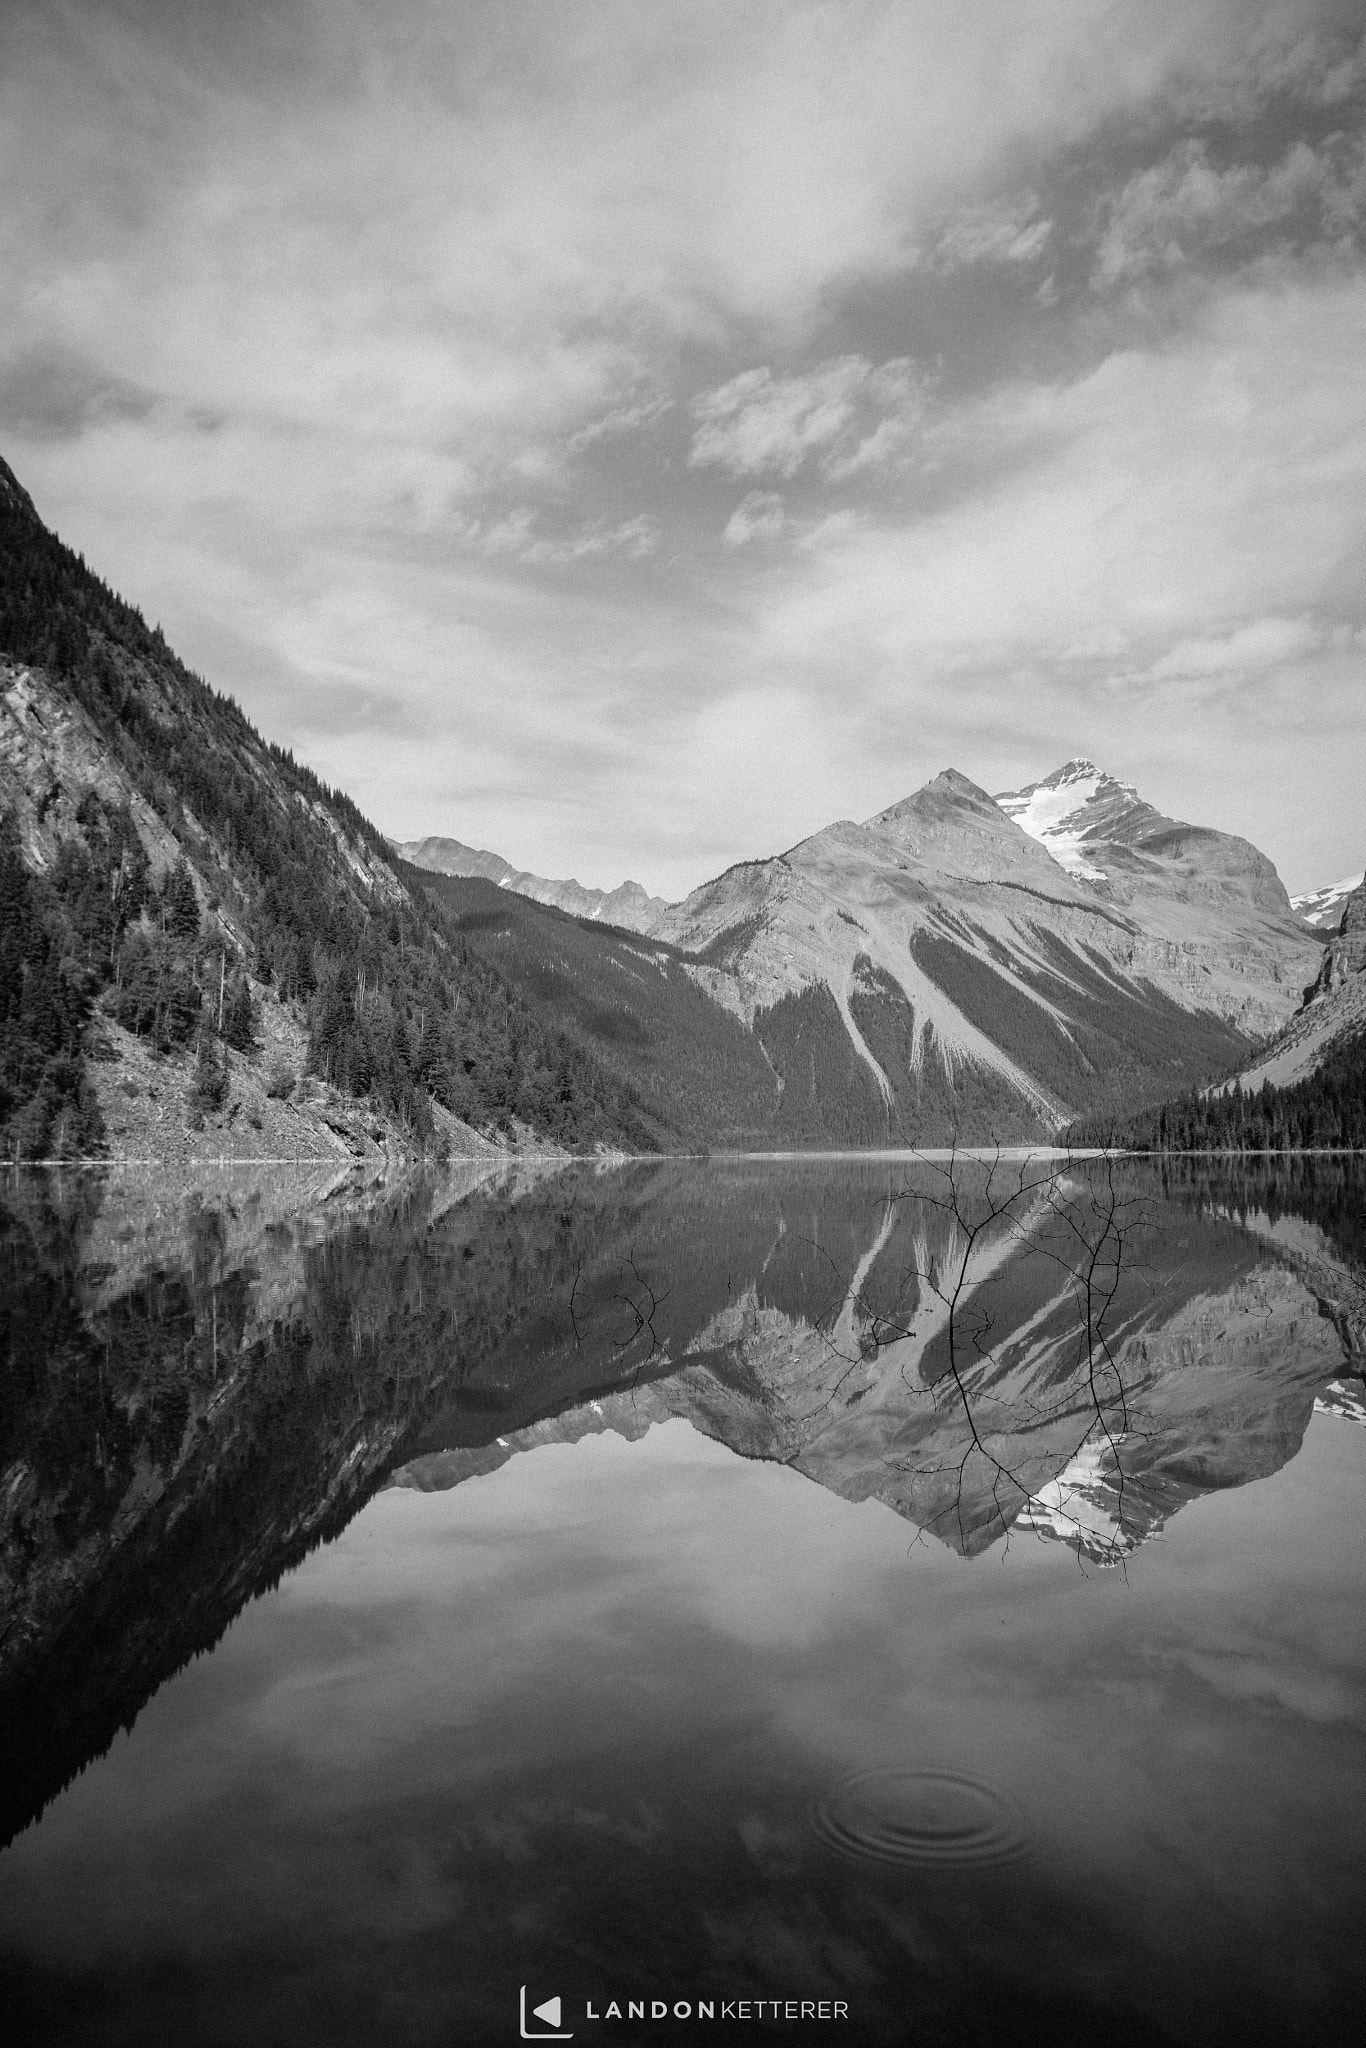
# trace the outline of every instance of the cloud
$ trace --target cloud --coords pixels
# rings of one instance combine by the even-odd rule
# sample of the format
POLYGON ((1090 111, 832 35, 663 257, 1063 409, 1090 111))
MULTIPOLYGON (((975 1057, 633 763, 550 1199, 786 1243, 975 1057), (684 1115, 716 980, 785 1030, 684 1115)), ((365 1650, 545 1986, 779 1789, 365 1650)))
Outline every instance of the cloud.
POLYGON ((1250 622, 1221 637, 1199 637, 1180 640, 1150 668, 1153 680, 1255 673, 1277 667, 1318 652, 1328 638, 1322 625, 1306 618, 1265 617, 1250 622))
POLYGON ((764 590, 754 661, 768 672, 806 675, 864 732, 870 794, 914 786, 929 753, 1012 787, 1008 759, 1044 767, 1077 752, 1113 762, 1178 814, 1246 833, 1304 877, 1310 843, 1322 844, 1325 873, 1360 837, 1352 791, 1366 767, 1366 695, 1360 689, 1366 581, 1366 277, 1323 276, 1312 289, 1244 288, 1208 300, 1196 324, 1153 349, 1118 351, 1088 373, 1055 384, 1021 383, 941 411, 925 430, 921 457, 943 490, 915 507, 822 524, 804 543, 799 568, 764 590))
POLYGON ((1235 249, 1251 255, 1270 235, 1296 231, 1302 241, 1355 235, 1366 221, 1366 146, 1361 137, 1336 136, 1316 147, 1298 140, 1274 164, 1236 163, 1219 170, 1212 164, 1206 143, 1187 139, 1160 162, 1133 176, 1112 201, 1095 257, 1092 282, 1102 291, 1168 273, 1210 254, 1235 249))
POLYGON ((506 558, 522 564, 566 564, 616 554, 630 561, 642 561, 657 552, 660 536, 659 523, 645 514, 611 524, 600 521, 561 535, 547 535, 537 531, 539 516, 535 509, 523 504, 496 518, 457 517, 453 525, 460 540, 489 559, 506 558))
POLYGON ((568 437, 567 446, 571 453, 578 454, 598 442, 634 432, 643 426, 652 424, 673 408, 674 401, 666 395, 654 395, 615 407, 578 429, 568 437))
POLYGON ((979 263, 1024 263, 1039 260, 1046 248, 1054 227, 1050 219, 1040 218, 1039 200, 1036 194, 1026 193, 998 203, 984 203, 962 210, 940 235, 934 249, 934 261, 943 268, 952 269, 979 263))
POLYGON ((143 420, 157 408, 157 397, 132 380, 101 371, 97 365, 74 350, 58 347, 50 349, 27 348, 0 367, 0 429, 35 441, 75 439, 92 428, 119 420, 143 420))
POLYGON ((1063 751, 1100 753, 1143 699, 1195 753, 1237 695, 1294 723, 1286 676, 1348 736, 1358 731, 1334 630, 1365 615, 1359 386, 1366 333, 1350 307, 1360 271, 1360 12, 1331 0, 974 0, 974 5, 597 0, 455 8, 440 0, 175 7, 138 0, 38 0, 0 12, 0 342, 7 455, 47 516, 260 720, 410 834, 433 824, 555 873, 587 865, 673 889, 837 809, 858 810, 860 781, 1014 749, 1000 783, 1028 780, 1044 722, 1096 721, 1063 751), (802 707, 809 809, 716 798, 726 737, 710 708, 729 692, 757 706, 802 707), (1272 619, 1321 624, 1324 641, 1272 665, 1156 676, 1157 665, 1272 619))
POLYGON ((771 540, 780 537, 785 527, 784 500, 779 493, 750 492, 733 511, 722 536, 724 543, 729 547, 739 549, 754 540, 771 540))
POLYGON ((1248 123, 1267 110, 1290 106, 1335 112, 1366 87, 1366 36, 1350 8, 1296 4, 1292 1, 1247 10, 1243 34, 1212 63, 1198 64, 1173 79, 1172 112, 1182 120, 1248 123))
POLYGON ((767 367, 752 369, 697 397, 691 407, 696 426, 689 457, 692 467, 718 466, 735 475, 795 476, 810 458, 827 477, 840 479, 889 459, 923 412, 927 381, 908 358, 893 359, 877 367, 860 355, 846 355, 798 376, 775 378, 767 367))

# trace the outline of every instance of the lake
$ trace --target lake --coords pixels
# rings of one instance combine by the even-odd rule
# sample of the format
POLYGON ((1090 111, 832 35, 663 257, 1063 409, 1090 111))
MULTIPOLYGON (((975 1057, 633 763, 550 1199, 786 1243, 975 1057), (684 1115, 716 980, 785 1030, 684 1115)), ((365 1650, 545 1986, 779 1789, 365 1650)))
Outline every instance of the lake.
POLYGON ((229 1172, 190 1197, 137 1174, 11 1176, 0 1191, 4 1517, 0 1558, 0 1980, 12 2042, 445 2043, 737 2040, 1163 2042, 1355 2039, 1366 1988, 1360 1913, 1366 1866, 1366 1169, 1356 1160, 819 1159, 522 1166, 363 1198, 285 1173, 229 1172))

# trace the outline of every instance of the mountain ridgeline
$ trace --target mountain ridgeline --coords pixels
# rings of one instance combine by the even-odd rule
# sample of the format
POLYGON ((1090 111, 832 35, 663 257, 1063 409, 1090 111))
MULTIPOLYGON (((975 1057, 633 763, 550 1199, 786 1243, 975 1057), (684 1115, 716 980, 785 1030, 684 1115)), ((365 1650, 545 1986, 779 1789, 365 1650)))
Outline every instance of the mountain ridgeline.
POLYGON ((187 1117, 226 1116, 244 1071, 295 1030, 308 1072, 329 1100, 367 1103, 413 1143, 523 1139, 578 1150, 870 1147, 1050 1138, 1079 1116, 1113 1118, 1232 1074, 1288 1019, 1322 960, 1322 939, 1294 912, 1270 862, 1247 842, 1166 818, 1086 761, 996 800, 953 769, 864 823, 838 822, 781 855, 738 865, 671 906, 631 883, 609 893, 544 880, 455 841, 426 839, 395 848, 350 801, 257 733, 238 707, 183 666, 161 636, 46 529, 16 478, 0 463, 0 1142, 19 1157, 92 1151, 102 1143, 113 1071, 132 1038, 185 1075, 187 1117))
MULTIPOLYGON (((1294 913, 1272 865, 1249 843, 1168 819, 1088 763, 1075 762, 1044 783, 996 800, 952 770, 866 823, 839 822, 775 859, 739 864, 674 906, 644 911, 634 933, 583 927, 561 944, 549 912, 530 900, 562 887, 494 863, 487 879, 432 875, 432 887, 459 917, 463 934, 532 1000, 551 1002, 573 1033, 661 1113, 680 1116, 713 1143, 776 1146, 935 1144, 961 1139, 1034 1140, 1057 1132, 1079 1113, 1106 1118, 1184 1094, 1245 1064, 1253 1047, 1290 1016, 1322 958, 1322 943, 1294 913), (713 1010, 693 1005, 707 1050, 662 1020, 682 1020, 690 981, 742 1027, 745 1037, 720 1033, 713 1010)), ((447 841, 416 848, 458 866, 447 841)))

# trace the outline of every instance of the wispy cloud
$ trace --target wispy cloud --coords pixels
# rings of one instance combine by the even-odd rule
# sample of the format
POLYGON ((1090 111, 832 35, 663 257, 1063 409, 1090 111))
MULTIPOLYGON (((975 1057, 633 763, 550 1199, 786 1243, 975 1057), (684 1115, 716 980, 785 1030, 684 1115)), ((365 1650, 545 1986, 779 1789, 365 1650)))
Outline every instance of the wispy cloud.
POLYGON ((923 413, 927 381, 908 357, 875 366, 859 355, 846 355, 801 375, 775 378, 766 366, 747 371, 693 400, 692 411, 697 424, 689 456, 692 466, 719 466, 734 475, 793 477, 810 460, 827 476, 838 480, 888 459, 923 413))
POLYGON ((934 246, 934 260, 946 269, 976 264, 1018 264, 1036 261, 1044 255, 1054 226, 1050 219, 1040 217, 1040 202, 1036 194, 1027 193, 962 209, 939 236, 934 246))
POLYGON ((774 540, 782 534, 786 524, 784 501, 780 494, 754 491, 748 494, 733 511, 723 532, 723 540, 730 548, 740 548, 755 540, 774 540))
POLYGON ((1366 642, 1361 632, 1341 621, 1331 626, 1310 617, 1289 618, 1271 616, 1253 619, 1223 635, 1183 638, 1157 660, 1149 672, 1153 680, 1239 675, 1248 676, 1294 665, 1326 651, 1348 654, 1361 651, 1366 642))
POLYGON ((674 400, 666 395, 657 394, 614 407, 587 423, 568 436, 567 447, 571 453, 579 453, 599 442, 632 433, 655 422, 672 409, 674 400))
POLYGON ((522 564, 564 564, 617 554, 629 561, 642 561, 657 552, 661 533, 657 522, 644 514, 612 524, 597 522, 557 535, 540 532, 538 512, 523 504, 496 518, 455 518, 454 529, 461 542, 490 559, 506 558, 522 564))

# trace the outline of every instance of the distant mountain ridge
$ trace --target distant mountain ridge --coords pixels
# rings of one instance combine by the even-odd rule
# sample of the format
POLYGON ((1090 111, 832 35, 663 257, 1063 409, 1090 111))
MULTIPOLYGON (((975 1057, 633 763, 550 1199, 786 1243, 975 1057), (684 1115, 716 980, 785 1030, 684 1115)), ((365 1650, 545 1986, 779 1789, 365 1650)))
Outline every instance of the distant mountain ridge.
POLYGON ((455 877, 483 877, 539 903, 548 904, 573 916, 587 917, 630 930, 649 932, 669 906, 664 899, 651 896, 640 884, 629 880, 608 891, 584 887, 576 879, 552 880, 518 869, 498 855, 448 837, 433 836, 410 842, 389 841, 398 855, 418 868, 455 877))

